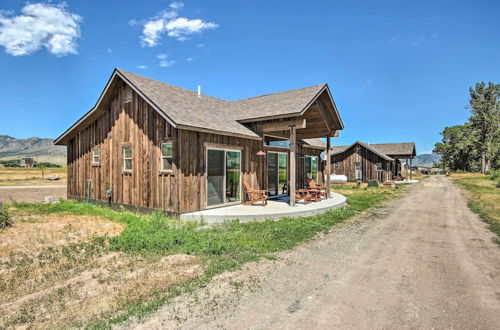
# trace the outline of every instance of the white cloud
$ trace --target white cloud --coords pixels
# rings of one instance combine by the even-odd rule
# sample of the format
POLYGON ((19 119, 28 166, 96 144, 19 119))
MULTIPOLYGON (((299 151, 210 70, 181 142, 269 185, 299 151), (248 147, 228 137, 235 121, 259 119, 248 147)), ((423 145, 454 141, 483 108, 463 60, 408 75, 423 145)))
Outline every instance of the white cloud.
POLYGON ((173 2, 168 6, 175 10, 179 10, 183 8, 184 7, 184 3, 182 2, 173 2))
POLYGON ((201 48, 205 47, 205 44, 201 43, 196 45, 197 48, 201 48))
POLYGON ((187 60, 189 62, 194 60, 194 58, 193 57, 190 57, 186 58, 186 62, 187 60))
MULTIPOLYGON (((191 19, 179 16, 179 12, 185 5, 181 2, 173 2, 169 5, 170 9, 161 12, 157 15, 149 19, 142 23, 143 27, 141 42, 143 46, 154 47, 158 45, 163 34, 181 41, 188 40, 191 35, 203 32, 203 31, 217 28, 218 24, 211 22, 207 22, 202 19, 191 19)), ((130 20, 128 24, 133 25, 142 24, 135 20, 130 20)))
POLYGON ((70 54, 77 54, 77 40, 80 36, 80 23, 82 19, 79 15, 68 12, 65 8, 65 4, 56 5, 39 3, 28 3, 21 10, 22 14, 18 16, 9 17, 13 14, 4 11, 0 13, 0 45, 4 47, 7 53, 14 56, 30 55, 44 47, 51 53, 57 56, 64 56, 70 54))
POLYGON ((107 53, 112 53, 112 49, 111 48, 107 48, 107 53))
POLYGON ((142 69, 144 69, 142 70, 149 68, 145 65, 138 65, 137 68, 142 69))
POLYGON ((171 60, 167 57, 170 57, 166 54, 159 54, 158 53, 157 58, 159 61, 158 65, 161 67, 169 67, 175 64, 176 62, 175 60, 171 60))

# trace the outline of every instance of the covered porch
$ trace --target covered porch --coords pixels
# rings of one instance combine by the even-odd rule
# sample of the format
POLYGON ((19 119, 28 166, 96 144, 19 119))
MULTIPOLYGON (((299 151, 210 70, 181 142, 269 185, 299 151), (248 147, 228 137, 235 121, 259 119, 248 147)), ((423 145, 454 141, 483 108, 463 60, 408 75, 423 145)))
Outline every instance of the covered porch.
POLYGON ((295 218, 315 215, 325 213, 333 209, 339 208, 346 205, 346 198, 342 195, 335 193, 331 193, 329 198, 319 202, 311 202, 307 204, 300 202, 295 204, 295 207, 291 207, 288 198, 277 199, 268 201, 267 207, 259 203, 252 206, 246 206, 241 204, 209 209, 181 214, 179 219, 189 221, 203 221, 209 224, 217 224, 225 221, 238 220, 241 222, 247 222, 264 220, 268 219, 273 220, 277 220, 286 217, 290 217, 295 218))
MULTIPOLYGON (((296 203, 296 191, 307 187, 309 179, 314 179, 315 183, 330 187, 330 176, 325 173, 330 173, 331 163, 331 138, 338 136, 338 131, 344 127, 337 109, 327 85, 299 112, 285 115, 255 118, 241 122, 262 137, 263 149, 259 152, 265 156, 268 162, 279 151, 287 155, 282 158, 287 161, 286 172, 286 184, 282 181, 278 180, 274 187, 279 185, 284 195, 288 196, 288 204, 293 207, 296 203), (316 156, 307 155, 303 143, 312 140, 318 140, 322 138, 326 139, 326 143, 319 141, 321 145, 316 156), (319 152, 323 152, 323 157, 319 157, 319 152), (317 170, 321 167, 322 171, 317 170)), ((267 167, 265 171, 268 182, 267 189, 269 190, 271 186, 269 182, 272 175, 267 167)), ((330 194, 327 194, 326 199, 330 199, 330 194)))

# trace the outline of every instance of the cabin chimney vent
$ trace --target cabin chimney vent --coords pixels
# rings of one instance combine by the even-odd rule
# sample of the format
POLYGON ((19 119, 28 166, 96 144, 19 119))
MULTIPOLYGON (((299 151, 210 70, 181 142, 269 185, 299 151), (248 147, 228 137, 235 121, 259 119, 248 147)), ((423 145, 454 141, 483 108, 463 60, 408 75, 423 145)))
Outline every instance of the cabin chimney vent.
POLYGON ((201 87, 202 86, 198 85, 198 97, 201 97, 201 87))

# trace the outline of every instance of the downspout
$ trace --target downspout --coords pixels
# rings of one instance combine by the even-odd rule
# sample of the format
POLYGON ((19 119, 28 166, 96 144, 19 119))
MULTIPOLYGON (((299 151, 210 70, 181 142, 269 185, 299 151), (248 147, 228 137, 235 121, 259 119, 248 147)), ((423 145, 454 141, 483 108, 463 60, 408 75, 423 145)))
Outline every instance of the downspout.
POLYGON ((91 184, 91 180, 88 180, 87 183, 87 197, 86 202, 88 205, 90 198, 91 184))

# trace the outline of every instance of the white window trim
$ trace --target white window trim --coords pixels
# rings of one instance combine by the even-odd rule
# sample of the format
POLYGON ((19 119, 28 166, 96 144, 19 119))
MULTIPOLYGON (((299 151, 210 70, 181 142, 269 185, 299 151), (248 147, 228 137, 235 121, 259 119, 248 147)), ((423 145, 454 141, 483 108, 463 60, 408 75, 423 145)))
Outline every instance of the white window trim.
POLYGON ((92 149, 92 165, 95 166, 99 166, 100 164, 101 156, 100 152, 100 148, 98 147, 92 149), (97 162, 95 161, 96 157, 95 155, 95 151, 99 151, 99 155, 97 156, 98 160, 97 162))
POLYGON ((123 165, 123 171, 128 173, 132 172, 133 168, 133 151, 132 146, 128 145, 126 145, 122 147, 123 165), (126 148, 130 148, 131 150, 131 157, 125 157, 125 150, 126 148), (131 167, 130 169, 126 169, 126 160, 127 160, 130 159, 131 161, 131 167))
POLYGON ((172 172, 173 170, 173 168, 167 169, 163 167, 164 165, 164 159, 169 158, 171 159, 171 165, 173 162, 173 142, 169 141, 170 142, 162 142, 160 145, 160 157, 161 165, 160 163, 161 172, 172 172), (171 144, 172 146, 172 155, 170 156, 164 156, 162 152, 162 148, 163 144, 171 144))

